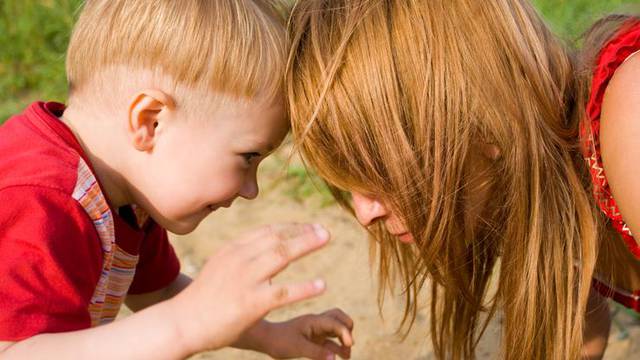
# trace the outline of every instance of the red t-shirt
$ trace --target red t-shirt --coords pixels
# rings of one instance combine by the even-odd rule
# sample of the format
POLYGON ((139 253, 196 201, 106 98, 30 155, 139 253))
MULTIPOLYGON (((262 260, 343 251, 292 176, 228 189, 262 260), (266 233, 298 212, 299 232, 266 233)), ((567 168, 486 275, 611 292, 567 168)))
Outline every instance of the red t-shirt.
POLYGON ((0 127, 0 341, 17 341, 37 334, 61 332, 83 329, 113 320, 126 294, 136 294, 150 292, 166 287, 175 279, 179 272, 179 262, 164 230, 150 219, 140 227, 131 208, 111 209, 76 138, 66 125, 58 119, 65 107, 59 103, 39 103, 31 104, 22 114, 13 117, 0 127))

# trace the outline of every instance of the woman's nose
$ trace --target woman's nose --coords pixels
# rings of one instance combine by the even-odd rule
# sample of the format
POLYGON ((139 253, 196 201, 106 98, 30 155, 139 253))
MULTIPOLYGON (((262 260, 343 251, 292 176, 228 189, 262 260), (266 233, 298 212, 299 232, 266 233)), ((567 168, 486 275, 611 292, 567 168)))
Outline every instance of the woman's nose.
POLYGON ((351 192, 353 205, 357 218, 361 225, 368 226, 377 220, 388 215, 388 212, 384 205, 378 200, 374 198, 371 198, 356 192, 351 192))

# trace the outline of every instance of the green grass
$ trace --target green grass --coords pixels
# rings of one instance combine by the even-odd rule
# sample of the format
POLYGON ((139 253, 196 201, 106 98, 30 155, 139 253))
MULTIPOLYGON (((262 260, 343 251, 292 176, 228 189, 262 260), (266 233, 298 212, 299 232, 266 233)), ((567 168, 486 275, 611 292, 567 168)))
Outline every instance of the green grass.
POLYGON ((639 11, 638 4, 640 4, 640 0, 533 0, 533 2, 547 20, 555 32, 566 39, 572 40, 576 40, 590 25, 604 14, 615 12, 622 12, 639 11))
POLYGON ((325 182, 317 175, 313 172, 308 171, 302 164, 288 164, 286 175, 286 188, 285 193, 288 197, 300 202, 312 199, 315 206, 321 208, 336 203, 330 191, 325 182))
POLYGON ((47 99, 64 101, 66 92, 66 83, 64 67, 64 56, 74 19, 74 15, 81 2, 80 0, 1 0, 0 5, 0 53, 0 122, 35 99, 47 99))

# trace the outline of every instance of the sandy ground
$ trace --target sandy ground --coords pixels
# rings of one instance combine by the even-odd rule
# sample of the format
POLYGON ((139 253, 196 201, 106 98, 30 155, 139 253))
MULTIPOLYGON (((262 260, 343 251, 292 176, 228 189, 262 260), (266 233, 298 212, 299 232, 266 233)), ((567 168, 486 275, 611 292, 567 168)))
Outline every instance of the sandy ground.
MULTIPOLYGON (((251 201, 237 200, 231 208, 218 211, 205 220, 195 232, 186 236, 173 236, 172 241, 182 261, 183 272, 194 276, 208 256, 226 241, 248 230, 263 224, 282 222, 318 222, 326 226, 333 234, 332 242, 324 249, 290 266, 274 281, 306 280, 321 276, 327 281, 328 289, 322 297, 288 307, 274 312, 267 317, 271 320, 283 320, 307 313, 318 313, 338 306, 353 317, 355 324, 354 336, 356 344, 352 351, 352 359, 385 359, 418 360, 434 359, 431 350, 425 313, 420 314, 410 334, 403 342, 395 332, 403 311, 402 298, 395 296, 388 296, 383 309, 384 318, 380 317, 376 300, 376 280, 368 261, 368 241, 365 233, 349 215, 336 206, 320 206, 317 197, 312 196, 302 201, 297 201, 287 194, 287 181, 282 180, 284 172, 281 158, 266 160, 260 179, 262 191, 258 199, 251 201)), ((609 347, 604 359, 640 359, 640 327, 636 321, 623 311, 618 311, 611 334, 609 347)), ((483 339, 477 355, 479 359, 498 359, 500 323, 499 317, 494 319, 483 339)), ((200 354, 191 358, 201 360, 221 360, 225 359, 248 360, 269 359, 266 355, 232 349, 226 349, 219 351, 200 354)))

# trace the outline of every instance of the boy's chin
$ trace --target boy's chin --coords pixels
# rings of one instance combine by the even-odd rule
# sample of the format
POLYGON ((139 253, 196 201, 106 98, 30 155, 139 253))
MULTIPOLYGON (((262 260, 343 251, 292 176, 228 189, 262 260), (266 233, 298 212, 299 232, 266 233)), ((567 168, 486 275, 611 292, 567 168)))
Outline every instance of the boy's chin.
POLYGON ((210 213, 209 211, 202 211, 197 213, 185 215, 181 214, 171 214, 159 212, 154 216, 152 216, 158 225, 170 232, 177 235, 185 235, 194 231, 199 225, 210 213))
POLYGON ((186 221, 181 222, 172 222, 168 224, 159 224, 162 226, 168 231, 174 234, 179 235, 184 235, 188 234, 192 232, 196 229, 200 222, 201 221, 192 221, 190 222, 186 221))

